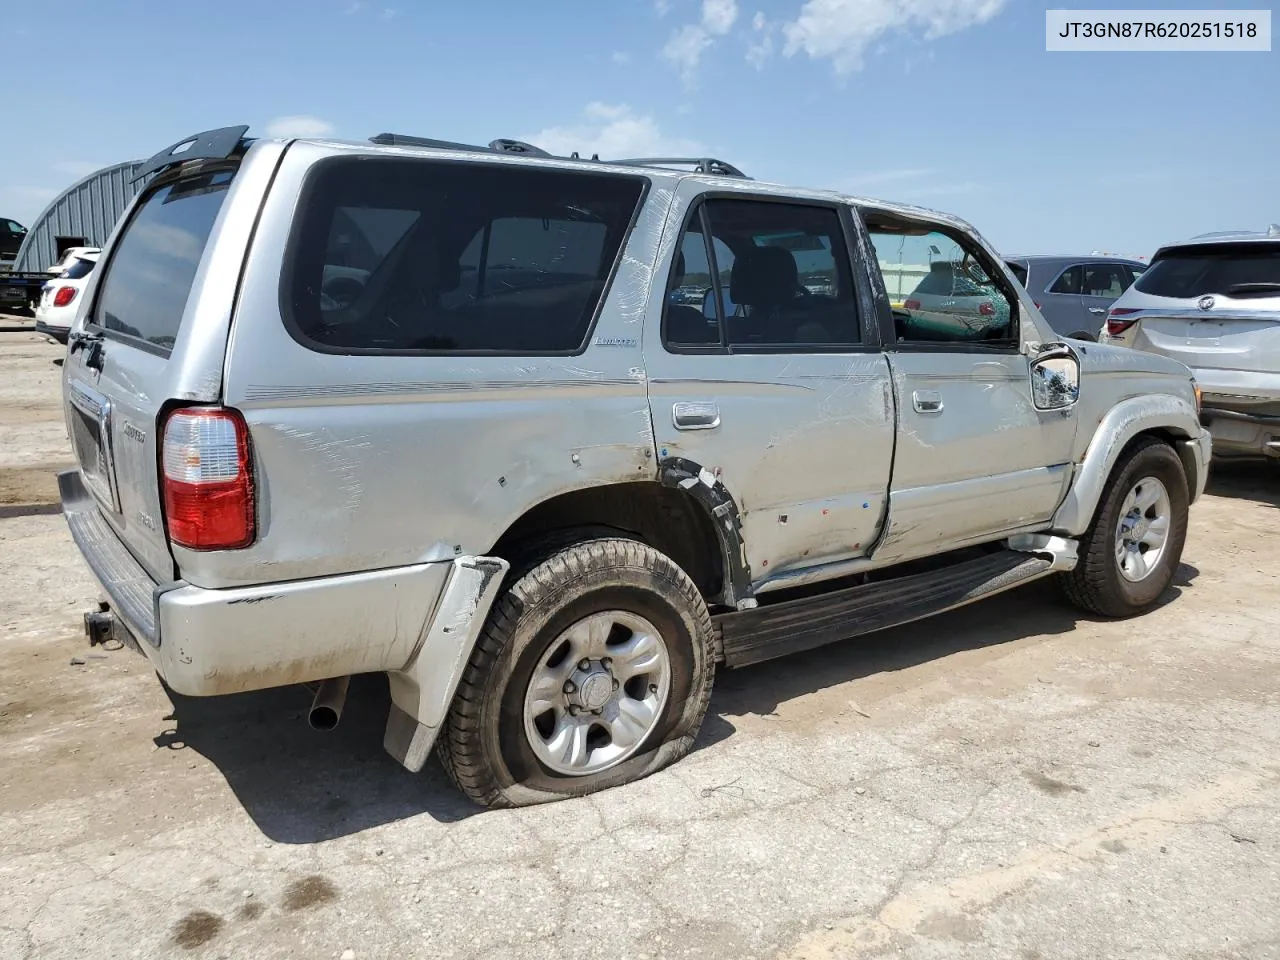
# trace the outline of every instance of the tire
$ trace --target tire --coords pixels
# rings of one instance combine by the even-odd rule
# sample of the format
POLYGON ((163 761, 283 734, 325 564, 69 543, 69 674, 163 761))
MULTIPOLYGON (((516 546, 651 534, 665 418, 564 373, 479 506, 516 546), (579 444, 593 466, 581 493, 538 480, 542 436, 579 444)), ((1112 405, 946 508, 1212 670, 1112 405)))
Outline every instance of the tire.
POLYGON ((439 758, 460 790, 477 803, 490 807, 523 806, 583 795, 638 780, 679 760, 691 749, 709 703, 715 667, 712 624, 706 605, 690 577, 668 557, 642 543, 609 537, 562 546, 514 573, 498 598, 468 662, 438 741, 439 758), (610 626, 606 641, 625 658, 627 646, 657 636, 666 661, 650 673, 625 679, 629 666, 616 667, 611 658, 580 659, 577 654, 600 647, 591 626, 617 620, 626 621, 621 630, 610 626), (626 748, 607 725, 611 715, 618 723, 623 697, 645 706, 651 719, 635 726, 647 730, 626 748), (573 763, 557 753, 553 734, 591 724, 581 743, 597 745, 574 753, 573 763), (568 677, 554 708, 538 715, 533 679, 558 683, 568 677), (603 670, 613 681, 610 701, 594 712, 587 693, 609 688, 593 678, 603 670), (582 703, 565 705, 574 678, 574 694, 582 703), (581 672, 581 663, 591 663, 590 672, 581 672), (554 769, 553 763, 567 764, 569 769, 554 769))
MULTIPOLYGON (((1069 600, 1085 611, 1107 617, 1124 618, 1140 614, 1154 607, 1172 582, 1182 555, 1188 523, 1189 492, 1184 468, 1178 455, 1168 444, 1152 438, 1142 440, 1134 445, 1113 471, 1102 494, 1092 522, 1079 543, 1079 559, 1075 569, 1063 575, 1060 581, 1069 600), (1141 505, 1143 498, 1160 493, 1152 479, 1158 481, 1167 501, 1168 523, 1160 554, 1145 572, 1140 568, 1149 562, 1150 546, 1145 553, 1138 547, 1140 559, 1127 576, 1120 561, 1121 520, 1134 514, 1124 509, 1130 504, 1155 529, 1154 517, 1167 509, 1158 502, 1144 511, 1141 505), (1136 502, 1129 497, 1138 492, 1136 502)), ((1126 557, 1135 549, 1126 549, 1126 557)))

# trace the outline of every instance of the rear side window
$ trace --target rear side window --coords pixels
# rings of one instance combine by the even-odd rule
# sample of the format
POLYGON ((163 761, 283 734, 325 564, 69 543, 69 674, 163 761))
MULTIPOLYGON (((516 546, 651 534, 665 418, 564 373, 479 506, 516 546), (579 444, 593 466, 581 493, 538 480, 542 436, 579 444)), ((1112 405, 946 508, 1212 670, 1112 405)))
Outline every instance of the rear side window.
POLYGON ((1055 294, 1080 294, 1082 290, 1082 266, 1076 265, 1065 270, 1055 281, 1048 292, 1055 294))
POLYGON ((556 354, 580 351, 604 293, 647 183, 638 177, 426 160, 343 158, 318 165, 305 191, 282 289, 284 315, 294 337, 308 347, 334 353, 438 353, 556 354))
POLYGON ((61 279, 81 279, 89 275, 95 266, 95 262, 87 259, 76 257, 62 275, 61 279))
POLYGON ((1172 250, 1155 260, 1134 283, 1135 289, 1149 295, 1185 299, 1211 294, 1239 297, 1256 296, 1274 297, 1280 294, 1280 243, 1246 244, 1237 243, 1179 248, 1172 250))
POLYGON ((166 351, 173 347, 194 277, 233 174, 227 170, 162 186, 148 195, 135 212, 106 265, 94 311, 94 322, 106 330, 137 339, 166 351))

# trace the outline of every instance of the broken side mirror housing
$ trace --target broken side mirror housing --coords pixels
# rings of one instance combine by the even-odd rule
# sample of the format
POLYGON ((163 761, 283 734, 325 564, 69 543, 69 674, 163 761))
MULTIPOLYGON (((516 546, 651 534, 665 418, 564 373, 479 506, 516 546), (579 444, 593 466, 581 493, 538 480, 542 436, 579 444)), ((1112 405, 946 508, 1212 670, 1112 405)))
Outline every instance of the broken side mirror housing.
POLYGON ((1074 350, 1066 343, 1041 344, 1038 352, 1031 358, 1030 369, 1033 403, 1038 410, 1053 410, 1069 408, 1077 402, 1079 396, 1080 376, 1079 360, 1074 350))

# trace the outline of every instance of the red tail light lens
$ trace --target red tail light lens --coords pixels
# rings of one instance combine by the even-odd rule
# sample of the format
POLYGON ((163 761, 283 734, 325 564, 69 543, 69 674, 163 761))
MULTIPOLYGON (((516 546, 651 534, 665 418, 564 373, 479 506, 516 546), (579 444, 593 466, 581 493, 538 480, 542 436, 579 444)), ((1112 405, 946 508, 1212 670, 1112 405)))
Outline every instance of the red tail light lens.
POLYGON ((254 490, 248 428, 238 412, 221 408, 184 408, 174 411, 165 422, 162 458, 165 517, 168 536, 173 543, 194 550, 221 550, 247 547, 256 537, 254 490))
POLYGON ((1138 318, 1124 319, 1139 312, 1137 308, 1113 308, 1108 314, 1106 322, 1106 328, 1109 335, 1114 336, 1121 334, 1135 324, 1138 318))
POLYGON ((912 299, 905 300, 903 305, 905 310, 921 310, 921 304, 918 300, 912 299))
POLYGON ((74 299, 77 292, 76 288, 69 286, 62 286, 56 291, 53 302, 53 306, 58 307, 67 307, 74 299))
POLYGON ((979 314, 986 317, 990 317, 995 316, 996 312, 994 305, 990 302, 984 301, 979 306, 979 314))

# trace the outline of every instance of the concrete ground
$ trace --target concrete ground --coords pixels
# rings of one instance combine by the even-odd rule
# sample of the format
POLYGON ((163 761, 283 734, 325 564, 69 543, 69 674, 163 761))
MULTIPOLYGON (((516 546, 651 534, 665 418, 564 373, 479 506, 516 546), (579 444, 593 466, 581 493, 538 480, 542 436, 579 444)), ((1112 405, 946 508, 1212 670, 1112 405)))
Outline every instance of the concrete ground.
POLYGON ((1241 466, 1214 476, 1209 497, 1196 505, 1182 568, 1166 605, 1138 621, 1105 624, 1080 617, 1044 582, 920 625, 722 676, 697 750, 674 768, 635 785, 585 799, 519 811, 481 812, 460 799, 434 761, 419 777, 401 770, 379 747, 388 694, 379 678, 356 683, 342 725, 330 736, 310 732, 303 719, 309 696, 299 688, 201 702, 169 695, 137 655, 86 648, 79 618, 97 594, 56 511, 51 472, 69 460, 57 399, 59 346, 15 332, 0 334, 0 945, 0 958, 162 957, 715 958, 1199 958, 1280 958, 1280 481, 1280 470, 1241 466))

